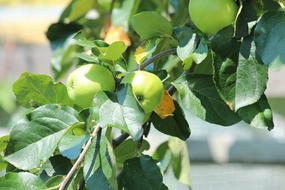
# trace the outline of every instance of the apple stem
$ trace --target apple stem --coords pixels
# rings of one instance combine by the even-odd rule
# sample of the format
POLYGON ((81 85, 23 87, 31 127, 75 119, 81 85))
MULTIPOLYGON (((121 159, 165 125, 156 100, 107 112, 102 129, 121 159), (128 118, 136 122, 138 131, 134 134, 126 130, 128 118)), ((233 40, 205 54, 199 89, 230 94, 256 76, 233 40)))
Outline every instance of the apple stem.
POLYGON ((85 145, 83 149, 83 150, 78 158, 64 179, 59 188, 59 190, 64 190, 64 189, 69 181, 72 177, 83 160, 87 152, 91 145, 93 140, 98 134, 101 130, 102 128, 96 125, 88 141, 85 145))
POLYGON ((163 57, 171 55, 175 55, 176 53, 176 48, 171 49, 167 50, 166 50, 159 53, 149 58, 142 62, 139 68, 142 69, 146 67, 156 61, 163 57))

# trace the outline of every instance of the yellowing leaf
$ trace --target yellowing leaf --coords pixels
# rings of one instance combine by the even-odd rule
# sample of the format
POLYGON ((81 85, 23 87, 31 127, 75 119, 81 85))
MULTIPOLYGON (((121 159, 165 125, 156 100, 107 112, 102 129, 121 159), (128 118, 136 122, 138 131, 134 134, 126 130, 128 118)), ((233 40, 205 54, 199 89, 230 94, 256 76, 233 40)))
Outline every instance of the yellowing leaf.
POLYGON ((115 27, 111 26, 107 31, 105 36, 104 41, 109 44, 113 44, 111 43, 118 41, 122 41, 124 42, 126 46, 130 46, 131 44, 130 38, 129 37, 127 33, 125 32, 123 27, 115 27))
POLYGON ((143 48, 141 46, 137 48, 135 53, 135 57, 136 63, 140 65, 144 58, 148 55, 148 51, 147 51, 143 48))
POLYGON ((151 56, 152 56, 152 55, 156 49, 157 46, 160 42, 160 40, 149 40, 145 42, 140 46, 136 49, 135 54, 134 53, 136 63, 140 65, 145 59, 151 56))
POLYGON ((169 91, 164 91, 164 94, 163 99, 160 105, 155 111, 155 113, 156 113, 163 119, 164 119, 169 116, 171 116, 174 111, 175 111, 175 107, 173 98, 172 97, 168 92, 169 91))

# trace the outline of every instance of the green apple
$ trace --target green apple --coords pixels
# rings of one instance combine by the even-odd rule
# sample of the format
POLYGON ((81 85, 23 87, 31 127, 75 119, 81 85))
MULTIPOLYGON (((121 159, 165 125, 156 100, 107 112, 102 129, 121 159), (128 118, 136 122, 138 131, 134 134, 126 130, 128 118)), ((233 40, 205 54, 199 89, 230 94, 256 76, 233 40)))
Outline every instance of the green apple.
POLYGON ((143 71, 135 71, 132 79, 131 84, 133 91, 134 94, 137 100, 145 112, 146 113, 152 112, 154 110, 159 106, 161 102, 163 97, 164 89, 163 85, 160 79, 154 74, 149 72, 143 71))
POLYGON ((237 13, 238 9, 237 5, 234 0, 190 0, 189 7, 189 13, 192 20, 196 27, 202 31, 203 32, 210 35, 214 34, 223 28, 234 23, 237 13))
POLYGON ((91 106, 94 95, 98 92, 103 91, 108 91, 113 92, 115 89, 115 81, 113 76, 111 72, 106 68, 102 66, 94 64, 87 64, 82 66, 81 66, 75 70, 68 76, 67 83, 67 88, 68 94, 73 103, 81 108, 87 108, 91 106))

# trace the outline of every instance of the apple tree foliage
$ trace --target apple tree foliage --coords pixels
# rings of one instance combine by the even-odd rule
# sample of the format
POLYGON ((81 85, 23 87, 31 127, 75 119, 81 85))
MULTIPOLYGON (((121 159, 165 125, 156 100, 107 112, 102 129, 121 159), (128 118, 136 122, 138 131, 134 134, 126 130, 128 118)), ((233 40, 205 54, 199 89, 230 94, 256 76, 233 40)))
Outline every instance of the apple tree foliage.
MULTIPOLYGON (((189 0, 72 0, 62 13, 58 21, 49 27, 46 34, 49 40, 53 54, 51 61, 53 76, 24 72, 14 84, 13 90, 19 104, 28 109, 25 117, 15 123, 9 135, 0 138, 0 170, 3 175, 0 179, 0 189, 36 190, 40 189, 95 190, 144 190, 148 189, 157 190, 168 189, 163 180, 163 174, 172 169, 175 177, 182 183, 191 188, 189 157, 186 141, 189 137, 193 118, 199 118, 204 121, 222 126, 229 126, 243 121, 252 127, 264 128, 269 130, 273 129, 272 111, 264 93, 267 84, 269 67, 278 67, 285 63, 285 17, 283 1, 265 0, 237 0, 238 12, 234 23, 211 35, 203 34, 191 21, 188 10, 189 0), (91 107, 83 110, 76 107, 69 98, 65 84, 61 82, 68 73, 76 67, 87 63, 102 65, 111 71, 116 80, 116 91, 112 93, 101 92, 96 94, 91 107), (138 103, 132 92, 128 75, 139 69, 149 71, 159 76, 170 96, 174 108, 165 118, 156 112, 146 115, 138 103), (169 140, 159 145, 152 155, 146 155, 145 151, 151 148, 147 138, 151 128, 155 128, 159 131, 169 136, 169 140), (74 168, 79 158, 81 162, 74 168)), ((163 104, 166 110, 172 104, 163 104)))

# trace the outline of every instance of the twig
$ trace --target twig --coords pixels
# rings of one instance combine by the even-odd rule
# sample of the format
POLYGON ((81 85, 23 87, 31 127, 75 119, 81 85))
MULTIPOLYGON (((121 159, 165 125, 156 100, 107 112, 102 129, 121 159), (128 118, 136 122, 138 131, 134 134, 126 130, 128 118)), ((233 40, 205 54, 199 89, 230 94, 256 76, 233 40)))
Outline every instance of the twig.
POLYGON ((96 137, 98 133, 101 129, 101 127, 97 126, 96 126, 92 133, 90 137, 79 157, 76 161, 74 165, 73 165, 71 169, 64 179, 59 188, 59 190, 64 190, 65 187, 76 171, 78 167, 82 161, 84 159, 85 155, 90 147, 91 143, 92 145, 92 139, 93 141, 94 137, 96 137))
POLYGON ((176 54, 176 48, 174 48, 172 49, 166 50, 159 53, 145 60, 140 66, 141 70, 142 69, 146 67, 152 63, 158 60, 163 57, 176 54))
POLYGON ((122 134, 118 137, 112 141, 113 148, 116 148, 118 146, 125 140, 129 137, 129 134, 128 133, 124 133, 122 134))

